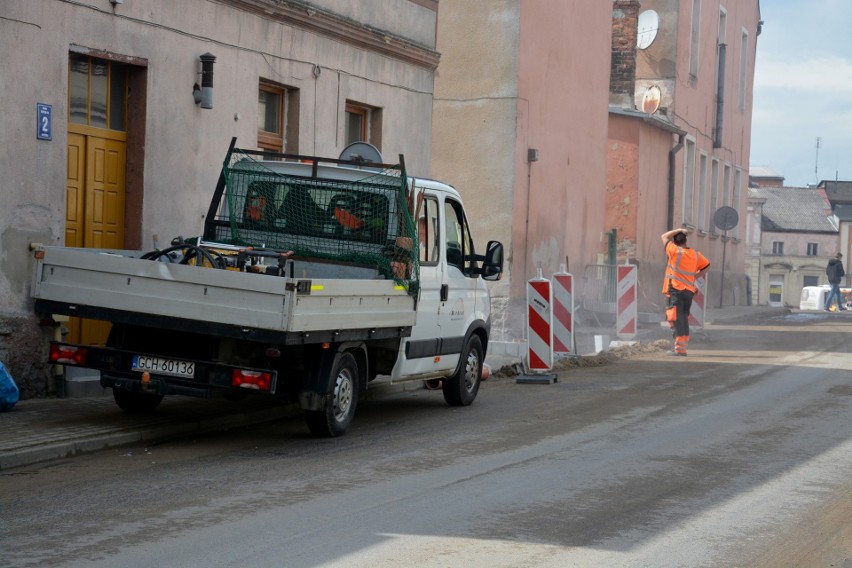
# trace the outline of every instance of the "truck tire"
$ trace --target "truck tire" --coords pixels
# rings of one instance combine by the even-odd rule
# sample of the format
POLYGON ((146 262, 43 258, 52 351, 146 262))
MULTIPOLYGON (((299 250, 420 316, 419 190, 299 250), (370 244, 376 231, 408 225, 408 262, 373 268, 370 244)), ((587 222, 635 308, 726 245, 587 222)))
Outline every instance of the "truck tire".
POLYGON ((443 380, 443 394, 446 402, 451 406, 466 406, 471 404, 477 396, 481 381, 483 358, 483 348, 479 336, 472 334, 461 356, 459 368, 453 377, 443 380))
POLYGON ((116 403, 121 409, 129 413, 138 414, 144 414, 153 412, 159 405, 163 399, 163 395, 158 395, 149 393, 129 391, 121 388, 113 388, 113 396, 116 403))
POLYGON ((344 434, 353 419, 358 400, 359 376, 358 366, 354 357, 351 353, 345 352, 338 355, 330 373, 328 394, 330 398, 325 410, 313 411, 306 411, 306 422, 313 435, 320 437, 336 437, 344 434))

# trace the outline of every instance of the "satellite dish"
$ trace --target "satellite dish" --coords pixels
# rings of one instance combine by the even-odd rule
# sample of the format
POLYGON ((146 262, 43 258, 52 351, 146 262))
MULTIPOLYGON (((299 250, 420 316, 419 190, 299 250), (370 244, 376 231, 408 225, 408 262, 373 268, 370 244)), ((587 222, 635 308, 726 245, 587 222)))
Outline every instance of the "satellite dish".
POLYGON ((642 106, 643 113, 651 114, 656 113, 660 106, 661 102, 661 91, 659 87, 655 85, 653 85, 647 88, 643 97, 642 106))
POLYGON ((734 208, 727 206, 722 206, 715 211, 713 218, 714 223, 716 227, 724 231, 730 230, 737 226, 738 222, 738 213, 734 208))
POLYGON ((383 159, 381 153, 375 146, 367 142, 353 142, 345 147, 341 153, 338 159, 355 162, 378 164, 383 164, 383 159))
POLYGON ((653 10, 647 10, 639 14, 638 19, 637 48, 643 50, 649 47, 655 39, 659 28, 659 15, 653 10))

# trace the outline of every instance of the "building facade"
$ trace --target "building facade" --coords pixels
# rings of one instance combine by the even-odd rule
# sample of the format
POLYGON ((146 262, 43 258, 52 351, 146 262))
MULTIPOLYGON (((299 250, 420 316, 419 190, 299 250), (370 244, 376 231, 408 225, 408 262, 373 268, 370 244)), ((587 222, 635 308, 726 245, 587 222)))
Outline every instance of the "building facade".
POLYGON ((617 231, 618 262, 627 261, 639 265, 640 310, 662 311, 661 281, 666 259, 658 235, 676 226, 690 229, 689 244, 707 256, 713 266, 708 274, 707 302, 736 306, 748 302, 742 220, 746 213, 753 80, 757 38, 760 32, 759 0, 615 0, 613 14, 613 50, 610 95, 611 114, 607 182, 607 229, 617 231), (722 227, 716 222, 720 208, 728 212, 722 227), (735 217, 738 223, 724 229, 735 217))
MULTIPOLYGON (((440 57, 435 48, 438 0, 313 0, 309 3, 299 0, 90 0, 8 0, 0 3, 0 50, 8 55, 0 83, 0 98, 11 111, 0 116, 0 141, 6 150, 0 158, 2 206, 0 216, 0 356, 22 388, 23 396, 41 396, 51 389, 44 363, 44 340, 56 331, 40 327, 33 314, 29 290, 33 264, 30 243, 147 250, 167 246, 173 237, 198 235, 230 141, 236 136, 238 146, 336 158, 351 141, 370 141, 392 162, 403 153, 409 170, 419 176, 430 170, 433 80, 440 57)), ((86 334, 85 324, 69 323, 75 333, 86 334)))
POLYGON ((612 4, 574 0, 444 0, 440 3, 437 50, 442 54, 435 84, 432 172, 435 177, 453 181, 464 197, 478 247, 491 239, 501 240, 506 248, 506 274, 492 288, 493 338, 511 341, 524 338, 526 315, 525 286, 540 271, 548 278, 564 264, 578 275, 604 251, 607 243, 602 238, 606 165, 606 134, 612 4))
POLYGON ((827 284, 825 271, 828 260, 836 254, 838 245, 838 227, 825 191, 819 188, 773 187, 760 187, 748 189, 749 208, 746 221, 745 244, 749 254, 746 259, 746 267, 751 283, 751 303, 757 305, 784 306, 798 308, 803 287, 827 284))

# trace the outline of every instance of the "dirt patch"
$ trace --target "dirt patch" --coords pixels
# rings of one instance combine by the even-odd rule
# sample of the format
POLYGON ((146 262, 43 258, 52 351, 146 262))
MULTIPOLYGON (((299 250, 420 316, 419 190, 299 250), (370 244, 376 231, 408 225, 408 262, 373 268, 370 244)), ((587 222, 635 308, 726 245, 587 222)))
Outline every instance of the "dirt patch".
MULTIPOLYGON (((660 339, 647 343, 636 343, 632 345, 622 345, 596 354, 560 359, 554 363, 553 371, 562 371, 576 368, 597 367, 607 365, 618 359, 626 359, 645 354, 658 352, 667 350, 671 348, 671 340, 660 339)), ((492 376, 499 378, 508 378, 517 376, 524 373, 523 365, 519 362, 510 365, 506 365, 492 372, 492 376)))

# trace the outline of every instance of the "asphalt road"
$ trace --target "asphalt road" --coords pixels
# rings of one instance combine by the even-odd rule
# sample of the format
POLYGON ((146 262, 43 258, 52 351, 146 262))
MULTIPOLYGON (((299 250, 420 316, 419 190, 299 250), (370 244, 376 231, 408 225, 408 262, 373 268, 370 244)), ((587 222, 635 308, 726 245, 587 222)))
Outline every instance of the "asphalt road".
POLYGON ((597 367, 569 368, 551 385, 517 384, 513 378, 491 378, 471 408, 447 408, 439 391, 411 391, 363 403, 349 432, 341 439, 319 440, 308 437, 300 416, 265 426, 146 447, 122 448, 0 474, 0 566, 182 566, 511 567, 852 566, 852 319, 825 314, 794 314, 751 325, 718 325, 693 337, 689 358, 668 357, 661 351, 641 353, 597 367))

